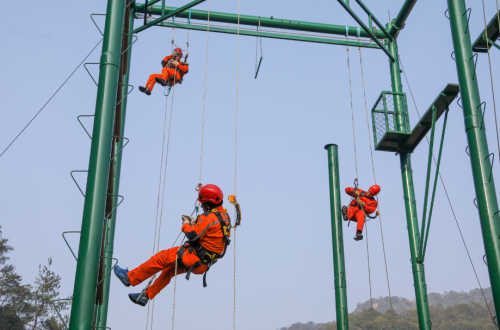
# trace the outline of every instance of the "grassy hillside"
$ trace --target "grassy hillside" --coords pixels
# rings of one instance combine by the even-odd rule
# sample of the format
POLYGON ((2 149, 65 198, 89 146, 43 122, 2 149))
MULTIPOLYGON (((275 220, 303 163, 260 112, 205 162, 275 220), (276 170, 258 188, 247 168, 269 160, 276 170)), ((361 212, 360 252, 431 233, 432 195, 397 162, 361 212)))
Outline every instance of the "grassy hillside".
MULTIPOLYGON (((479 288, 468 292, 445 292, 444 294, 432 293, 428 295, 430 304, 430 312, 433 330, 496 330, 479 288)), ((418 330, 418 318, 415 303, 404 298, 396 297, 392 298, 395 311, 394 315, 391 314, 389 297, 382 297, 374 300, 374 309, 370 308, 370 301, 358 304, 356 310, 349 314, 349 329, 354 330, 393 330, 393 322, 397 330, 418 330)), ((295 323, 288 327, 284 327, 278 330, 337 330, 336 322, 326 323, 310 323, 295 323)), ((484 291, 488 302, 492 301, 491 288, 484 291)), ((489 302, 491 312, 495 317, 493 304, 489 302)))

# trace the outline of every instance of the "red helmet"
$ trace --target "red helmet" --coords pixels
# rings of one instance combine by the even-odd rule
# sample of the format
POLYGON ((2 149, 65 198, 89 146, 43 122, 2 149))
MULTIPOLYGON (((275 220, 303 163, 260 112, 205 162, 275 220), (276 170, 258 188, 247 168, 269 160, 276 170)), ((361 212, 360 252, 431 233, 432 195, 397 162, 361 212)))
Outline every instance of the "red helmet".
POLYGON ((379 193, 381 189, 379 185, 374 185, 370 187, 369 190, 374 196, 378 194, 379 193))
POLYGON ((202 203, 209 202, 213 203, 214 204, 218 204, 222 202, 223 200, 223 193, 221 189, 217 186, 213 184, 209 184, 205 185, 200 189, 199 194, 198 201, 202 203))
POLYGON ((175 48, 174 51, 175 52, 181 55, 183 55, 182 49, 178 48, 175 48))

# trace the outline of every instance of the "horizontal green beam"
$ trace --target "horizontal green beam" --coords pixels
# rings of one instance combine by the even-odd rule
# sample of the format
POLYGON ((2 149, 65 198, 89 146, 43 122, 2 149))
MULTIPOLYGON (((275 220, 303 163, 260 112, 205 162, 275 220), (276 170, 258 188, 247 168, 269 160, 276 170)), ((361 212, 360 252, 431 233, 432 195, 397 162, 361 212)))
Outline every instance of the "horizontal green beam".
POLYGON ((164 15, 159 18, 152 21, 138 28, 133 31, 133 35, 144 30, 163 21, 184 11, 190 8, 195 6, 200 3, 206 1, 204 0, 195 0, 169 13, 164 15))
MULTIPOLYGON (((249 36, 278 39, 318 43, 340 45, 375 49, 379 49, 378 45, 371 43, 367 43, 337 39, 333 39, 310 37, 271 33, 242 30, 240 29, 239 34, 249 36)), ((207 31, 207 27, 205 26, 183 24, 162 22, 157 25, 159 26, 192 30, 207 31)), ((234 29, 220 28, 210 26, 210 32, 224 33, 229 34, 237 34, 239 30, 234 29)))
POLYGON ((495 13, 493 17, 488 24, 486 30, 488 31, 483 30, 482 32, 475 41, 472 46, 474 52, 487 53, 487 44, 488 42, 494 46, 498 48, 498 46, 494 43, 500 36, 500 28, 499 24, 498 15, 500 15, 500 12, 495 13), (491 40, 486 40, 486 32, 487 32, 487 38, 491 40), (489 42, 492 41, 493 43, 489 42))
MULTIPOLYGON (((284 19, 244 15, 240 15, 240 25, 259 26, 259 18, 261 27, 309 32, 314 33, 321 33, 346 36, 346 26, 342 25, 335 25, 300 21, 284 19)), ((238 15, 234 14, 210 11, 210 22, 218 22, 232 24, 238 24, 238 15)), ((176 17, 188 19, 190 11, 192 20, 198 20, 207 21, 209 12, 201 10, 190 10, 176 15, 176 17)), ((157 15, 161 15, 162 6, 152 6, 148 8, 148 14, 157 15)), ((347 27, 347 32, 348 36, 357 37, 358 27, 347 27)), ((136 12, 144 13, 144 4, 136 4, 136 12)), ((365 38, 372 38, 369 34, 360 28, 360 37, 365 38)), ((385 39, 383 31, 377 30, 375 36, 380 39, 385 39)), ((175 8, 165 6, 165 13, 172 13, 175 8)))
POLYGON ((394 63, 396 61, 395 59, 379 40, 376 37, 364 23, 352 10, 343 0, 337 0, 351 16, 355 19, 358 24, 362 26, 364 30, 368 33, 371 39, 375 41, 378 45, 394 63))

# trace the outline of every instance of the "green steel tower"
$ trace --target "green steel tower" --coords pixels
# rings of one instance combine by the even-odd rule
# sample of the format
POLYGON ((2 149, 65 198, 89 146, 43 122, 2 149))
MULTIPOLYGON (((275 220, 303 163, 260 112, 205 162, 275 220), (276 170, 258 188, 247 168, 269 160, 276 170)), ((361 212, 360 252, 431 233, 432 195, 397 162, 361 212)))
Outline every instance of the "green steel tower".
POLYGON ((324 147, 328 152, 328 166, 329 178, 330 200, 331 219, 332 241, 333 252, 334 274, 335 291, 336 313, 337 329, 342 330, 347 330, 349 327, 348 314, 346 278, 344 254, 343 230, 342 226, 341 205, 340 180, 338 154, 338 146, 334 144, 329 144, 324 147))
POLYGON ((448 0, 450 24, 455 56, 456 65, 462 100, 461 100, 464 117, 465 130, 467 138, 473 177, 481 226, 496 314, 500 316, 500 217, 492 170, 493 154, 489 152, 485 130, 482 103, 480 98, 472 50, 467 11, 464 0, 448 0))
POLYGON ((78 330, 95 328, 96 326, 93 321, 94 313, 98 271, 100 260, 101 243, 104 224, 108 179, 110 167, 115 109, 117 100, 122 40, 122 33, 125 10, 125 0, 108 0, 104 33, 102 53, 100 60, 100 71, 89 165, 81 232, 70 322, 70 330, 78 330))

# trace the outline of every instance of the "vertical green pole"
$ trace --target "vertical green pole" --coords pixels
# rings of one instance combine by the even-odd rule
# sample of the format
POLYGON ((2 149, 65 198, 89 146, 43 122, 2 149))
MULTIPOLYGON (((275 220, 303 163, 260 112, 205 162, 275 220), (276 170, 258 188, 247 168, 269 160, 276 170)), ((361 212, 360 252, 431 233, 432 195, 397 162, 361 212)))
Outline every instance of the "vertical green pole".
POLYGON ((500 219, 495 186, 492 171, 492 157, 489 153, 485 131, 481 103, 477 81, 477 75, 473 75, 475 71, 470 36, 470 29, 467 29, 468 17, 464 0, 448 0, 449 15, 459 83, 465 120, 465 128, 470 154, 470 158, 482 232, 494 302, 496 315, 500 315, 500 219))
POLYGON ((330 191, 331 224, 332 232, 332 240, 334 268, 335 297, 336 305, 336 315, 337 329, 342 330, 349 330, 348 317, 348 311, 346 285, 346 280, 344 256, 343 233, 342 226, 341 205, 340 182, 338 159, 338 146, 335 144, 329 144, 324 147, 328 152, 329 185, 330 191))
MULTIPOLYGON (((111 162, 110 175, 108 186, 108 193, 114 196, 108 196, 106 207, 106 213, 113 211, 109 218, 106 230, 105 239, 101 254, 105 257, 101 264, 103 269, 99 272, 106 275, 115 262, 111 259, 113 255, 114 239, 117 213, 118 209, 115 209, 119 200, 118 196, 119 190, 122 158, 123 152, 124 139, 120 138, 113 138, 112 152, 114 157, 113 162, 111 162)), ((129 83, 131 56, 133 37, 132 38, 135 6, 129 5, 125 11, 125 22, 123 30, 122 51, 119 80, 121 84, 118 89, 117 99, 123 101, 116 107, 114 136, 124 136, 125 121, 127 101, 126 95, 131 87, 127 86, 129 83)), ((111 274, 104 278, 100 288, 102 292, 100 301, 96 301, 97 305, 99 318, 96 323, 99 328, 104 329, 107 325, 107 316, 109 301, 111 274)), ((128 0, 127 3, 131 2, 133 0, 128 0)))
MULTIPOLYGON (((420 330, 431 330, 431 324, 427 296, 427 290, 425 278, 424 264, 418 262, 419 239, 419 230, 415 196, 414 191, 410 153, 403 153, 400 156, 401 170, 403 185, 406 214, 411 256, 411 260, 413 273, 417 310, 420 330)), ((402 88, 397 41, 395 38, 393 42, 388 41, 388 50, 397 60, 393 62, 389 58, 392 86, 393 92, 402 92, 402 88)), ((396 115, 396 128, 401 132, 408 132, 408 125, 406 118, 405 109, 403 103, 395 97, 394 103, 396 115)), ((389 28, 389 24, 385 27, 389 28)))
POLYGON ((114 116, 118 83, 118 75, 120 63, 120 55, 124 17, 125 0, 108 0, 103 45, 100 61, 99 81, 94 122, 87 183, 76 272, 70 322, 70 330, 89 330, 93 328, 93 318, 97 281, 97 276, 107 189, 112 140, 114 116))

